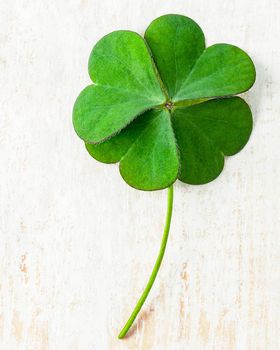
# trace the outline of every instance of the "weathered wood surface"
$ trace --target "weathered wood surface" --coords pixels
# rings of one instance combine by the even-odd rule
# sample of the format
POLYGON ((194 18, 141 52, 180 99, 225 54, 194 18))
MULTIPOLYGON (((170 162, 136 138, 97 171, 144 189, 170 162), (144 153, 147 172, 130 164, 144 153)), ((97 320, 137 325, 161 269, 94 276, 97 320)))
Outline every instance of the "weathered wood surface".
POLYGON ((0 130, 0 214, 0 271, 1 277, 0 348, 4 350, 137 350, 191 350, 202 349, 225 350, 280 350, 280 187, 280 152, 280 39, 280 0, 188 1, 175 0, 171 1, 153 0, 146 1, 112 0, 2 1, 0 7, 0 71, 1 87, 0 130), (87 73, 87 59, 93 44, 106 33, 121 28, 143 32, 152 19, 164 13, 182 13, 194 18, 205 31, 208 44, 227 41, 247 50, 256 63, 257 79, 255 86, 246 96, 254 112, 255 124, 251 140, 242 153, 227 159, 224 171, 216 181, 205 186, 195 187, 176 183, 174 213, 169 244, 159 276, 137 323, 129 337, 121 342, 115 337, 129 314, 146 282, 159 247, 165 217, 166 191, 147 193, 131 189, 120 179, 117 166, 107 166, 96 162, 88 156, 72 128, 71 111, 76 96, 89 81, 87 73))

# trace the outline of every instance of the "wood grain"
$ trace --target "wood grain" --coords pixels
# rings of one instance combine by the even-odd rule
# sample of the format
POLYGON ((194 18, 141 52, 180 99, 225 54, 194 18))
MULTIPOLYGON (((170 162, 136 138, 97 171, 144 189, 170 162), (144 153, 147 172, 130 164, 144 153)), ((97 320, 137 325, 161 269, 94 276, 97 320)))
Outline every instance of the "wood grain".
POLYGON ((237 350, 275 350, 280 348, 280 215, 279 163, 280 91, 280 25, 279 18, 280 4, 279 0, 189 1, 160 1, 98 0, 67 1, 17 0, 10 2, 2 0, 0 4, 0 75, 1 79, 0 110, 0 296, 0 349, 11 350, 186 350, 190 349, 237 350), (174 212, 168 248, 159 276, 135 326, 124 341, 117 340, 117 335, 130 313, 146 282, 159 248, 165 215, 166 192, 140 192, 129 187, 120 179, 117 166, 97 163, 88 156, 73 130, 71 120, 72 105, 78 93, 88 83, 87 62, 92 46, 101 37, 114 29, 128 29, 143 32, 152 19, 164 13, 182 13, 196 20, 206 33, 207 43, 228 42, 246 49, 256 63, 257 79, 255 86, 245 97, 252 107, 255 123, 251 141, 240 154, 227 159, 224 171, 216 181, 204 186, 187 186, 176 182, 174 212))

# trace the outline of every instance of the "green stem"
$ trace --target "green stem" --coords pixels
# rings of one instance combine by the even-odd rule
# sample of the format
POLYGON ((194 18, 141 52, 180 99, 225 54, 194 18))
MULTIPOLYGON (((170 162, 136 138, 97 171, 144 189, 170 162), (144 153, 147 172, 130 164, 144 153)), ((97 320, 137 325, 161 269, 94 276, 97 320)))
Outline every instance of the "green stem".
POLYGON ((142 307, 152 287, 160 267, 165 251, 167 243, 169 232, 172 214, 173 200, 173 184, 168 189, 167 210, 165 226, 161 244, 158 256, 151 274, 148 282, 142 294, 128 320, 123 328, 119 334, 118 338, 120 339, 124 338, 142 307))

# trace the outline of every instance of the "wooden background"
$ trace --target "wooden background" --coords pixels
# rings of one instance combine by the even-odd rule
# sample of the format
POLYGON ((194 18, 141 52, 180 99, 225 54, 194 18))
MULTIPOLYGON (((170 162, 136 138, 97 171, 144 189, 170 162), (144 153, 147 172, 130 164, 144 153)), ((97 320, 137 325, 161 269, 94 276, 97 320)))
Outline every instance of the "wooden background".
POLYGON ((280 350, 280 190, 279 186, 280 168, 280 39, 280 0, 211 0, 169 0, 118 0, 56 0, 50 1, 36 0, 12 1, 0 0, 0 159, 0 276, 0 350, 189 350, 203 349, 224 350, 280 350), (158 278, 137 323, 127 339, 119 342, 117 335, 130 313, 146 282, 159 248, 165 217, 166 191, 150 192, 136 191, 125 184, 119 175, 117 165, 103 165, 90 158, 73 131, 71 117, 73 103, 80 90, 89 83, 87 60, 93 44, 104 35, 115 29, 129 29, 142 33, 153 18, 166 13, 182 13, 196 20, 205 32, 208 45, 218 42, 232 43, 248 51, 256 64, 257 78, 255 86, 245 97, 252 107, 255 123, 251 140, 240 154, 227 159, 224 171, 216 181, 204 186, 187 186, 179 182, 175 184, 174 213, 169 244, 158 278))

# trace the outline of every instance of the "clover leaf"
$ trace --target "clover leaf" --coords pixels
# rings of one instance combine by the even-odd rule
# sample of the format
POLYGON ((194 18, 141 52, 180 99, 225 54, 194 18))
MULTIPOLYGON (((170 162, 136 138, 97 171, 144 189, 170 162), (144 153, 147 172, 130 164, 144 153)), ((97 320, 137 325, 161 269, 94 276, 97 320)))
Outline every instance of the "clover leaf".
POLYGON ((120 334, 120 339, 125 335, 141 308, 154 281, 164 254, 169 230, 172 211, 173 189, 172 184, 178 179, 188 184, 205 184, 215 179, 222 171, 224 164, 224 156, 234 155, 244 147, 248 140, 252 130, 252 115, 249 107, 242 98, 234 96, 248 90, 255 82, 255 70, 253 62, 243 50, 230 44, 216 44, 206 48, 204 35, 200 27, 190 18, 180 15, 165 15, 154 20, 146 30, 144 38, 134 32, 122 30, 113 32, 102 38, 95 46, 90 55, 88 68, 90 77, 93 83, 84 89, 76 100, 73 111, 73 123, 78 136, 84 140, 88 151, 93 158, 105 163, 121 162, 119 167, 122 178, 131 186, 143 190, 158 190, 168 187, 168 204, 167 219, 160 251, 157 261, 147 286, 126 325, 120 334))

